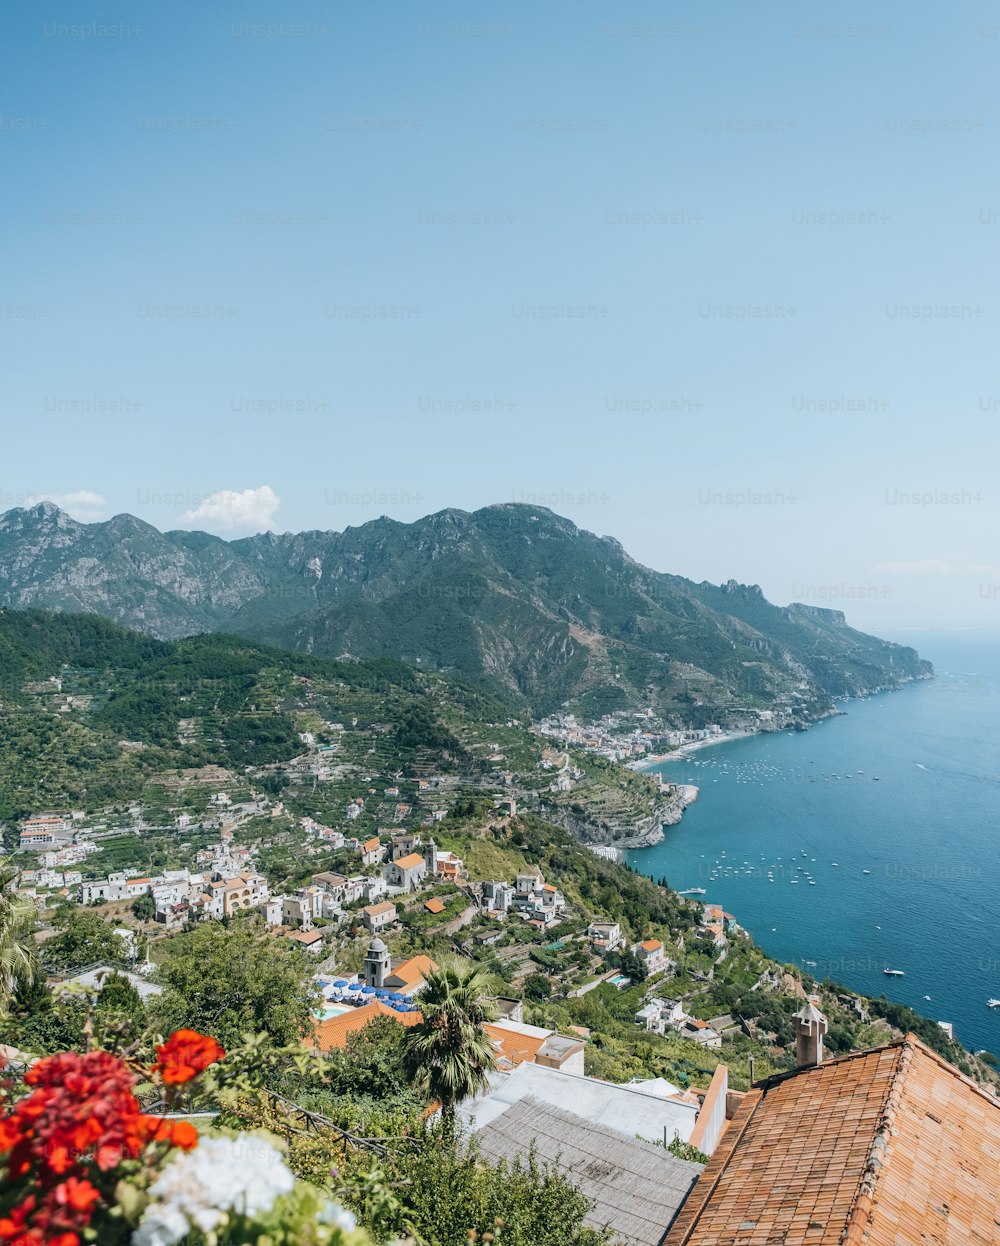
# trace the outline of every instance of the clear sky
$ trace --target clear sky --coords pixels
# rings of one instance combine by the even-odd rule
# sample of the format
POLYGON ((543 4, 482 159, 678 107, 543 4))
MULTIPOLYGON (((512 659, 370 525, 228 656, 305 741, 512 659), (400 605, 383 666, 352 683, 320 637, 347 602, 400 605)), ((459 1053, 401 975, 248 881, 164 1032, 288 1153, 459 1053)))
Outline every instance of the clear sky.
POLYGON ((758 582, 772 600, 838 605, 869 630, 999 625, 998 476, 1000 458, 998 105, 999 18, 993 5, 700 0, 293 3, 22 3, 0 18, 0 214, 6 251, 0 306, 3 387, 2 509, 46 495, 84 519, 129 511, 161 527, 200 526, 224 535, 358 525, 383 513, 406 520, 443 508, 516 500, 546 504, 592 531, 615 535, 639 561, 698 579, 758 582))

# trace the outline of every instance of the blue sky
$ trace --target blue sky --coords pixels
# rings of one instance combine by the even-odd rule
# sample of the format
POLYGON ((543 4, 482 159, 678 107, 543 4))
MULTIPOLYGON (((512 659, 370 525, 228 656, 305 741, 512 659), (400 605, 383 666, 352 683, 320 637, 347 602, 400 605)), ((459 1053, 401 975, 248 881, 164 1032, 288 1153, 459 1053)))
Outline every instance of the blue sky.
POLYGON ((405 0, 277 5, 164 3, 21 6, 5 13, 0 68, 1 221, 8 245, 2 299, 4 433, 0 509, 49 495, 83 519, 129 510, 162 528, 200 525, 221 534, 354 526, 384 513, 405 520, 439 509, 514 500, 546 504, 591 530, 615 535, 641 562, 698 579, 757 581, 773 600, 839 605, 864 628, 996 626, 1000 594, 996 475, 1000 421, 996 66, 1000 23, 989 6, 803 5, 790 0, 416 4, 405 0))

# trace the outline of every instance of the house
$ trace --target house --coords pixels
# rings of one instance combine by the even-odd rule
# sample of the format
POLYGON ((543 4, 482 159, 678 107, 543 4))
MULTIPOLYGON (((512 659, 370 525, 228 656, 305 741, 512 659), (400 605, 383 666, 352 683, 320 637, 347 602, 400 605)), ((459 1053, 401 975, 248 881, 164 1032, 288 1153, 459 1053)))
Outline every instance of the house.
POLYGON ((269 897, 266 899, 259 901, 256 907, 261 914, 266 925, 273 926, 281 926, 283 921, 282 906, 281 898, 269 897))
POLYGON ((222 900, 223 915, 228 916, 238 912, 251 909, 268 896, 268 886, 265 876, 253 873, 245 873, 224 881, 222 900))
POLYGON ((495 1046, 500 1065, 512 1068, 527 1062, 580 1075, 584 1074, 584 1042, 578 1037, 565 1037, 545 1028, 530 1025, 509 1016, 483 1027, 495 1046))
POLYGON ((650 938, 632 946, 632 951, 639 959, 643 965, 648 975, 663 971, 668 967, 668 962, 662 941, 650 938))
POLYGON ((605 954, 615 951, 622 944, 622 935, 619 923, 607 921, 595 921, 590 924, 587 931, 587 935, 595 951, 605 954))
POLYGON ((362 919, 366 928, 373 933, 378 933, 395 923, 398 919, 396 905, 389 900, 365 907, 362 911, 362 919))
POLYGON ((517 1101, 475 1133, 479 1152, 494 1163, 525 1164, 530 1160, 551 1169, 561 1169, 589 1202, 584 1222, 596 1231, 610 1226, 616 1241, 628 1246, 659 1246, 665 1225, 670 1223, 701 1173, 704 1166, 680 1159, 650 1142, 628 1137, 608 1125, 587 1120, 566 1107, 558 1107, 529 1095, 517 1101))
POLYGON ((19 849, 35 851, 55 845, 64 845, 72 841, 74 830, 71 819, 58 815, 38 815, 24 820, 20 825, 19 849))
POLYGON ((433 897, 424 902, 424 907, 429 913, 437 915, 445 911, 446 906, 443 900, 439 897, 433 897))
POLYGON ((390 859, 394 861, 414 854, 422 842, 419 833, 398 829, 392 831, 390 837, 391 844, 390 851, 390 859))
POLYGON ((388 863, 383 869, 383 877, 389 886, 408 892, 416 891, 426 875, 427 869, 424 857, 415 852, 388 863))
POLYGON ((285 937, 290 941, 298 945, 311 955, 317 955, 323 950, 324 938, 322 930, 297 930, 289 932, 285 937))
POLYGON ((384 848, 378 836, 369 839, 359 845, 358 850, 364 866, 369 866, 377 864, 382 860, 384 853, 384 848))
POLYGON ((852 1246, 966 1246, 998 1242, 997 1192, 1000 1187, 1000 1102, 911 1034, 886 1045, 824 1061, 822 1039, 827 1021, 809 1004, 797 1016, 796 1070, 755 1083, 744 1097, 732 1121, 664 1239, 665 1246, 709 1246, 723 1241, 758 1246, 779 1241, 852 1246))
POLYGON ((297 927, 304 931, 312 930, 313 911, 312 898, 302 895, 280 897, 282 909, 282 925, 297 927))
POLYGON ((691 1017, 687 1017, 677 1028, 680 1036, 695 1042, 709 1049, 719 1050, 722 1045, 722 1036, 706 1021, 691 1017))
POLYGON ((408 997, 418 993, 425 985, 425 975, 438 968, 436 964, 429 956, 421 954, 402 961, 395 966, 385 979, 384 986, 390 991, 397 991, 408 997))
POLYGON ((494 880, 481 883, 481 907, 485 908, 489 913, 502 919, 508 911, 514 897, 514 890, 507 882, 494 880))

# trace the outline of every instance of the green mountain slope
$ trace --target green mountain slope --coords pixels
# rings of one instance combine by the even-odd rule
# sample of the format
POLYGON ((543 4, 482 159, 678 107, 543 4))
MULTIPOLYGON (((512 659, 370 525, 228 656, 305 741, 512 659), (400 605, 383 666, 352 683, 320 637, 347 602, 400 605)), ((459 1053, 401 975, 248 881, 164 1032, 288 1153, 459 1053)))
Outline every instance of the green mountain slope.
POLYGON ((840 612, 801 605, 773 606, 755 586, 702 584, 649 570, 632 560, 615 540, 590 534, 544 508, 505 503, 470 513, 449 509, 407 525, 384 518, 341 533, 265 534, 228 543, 202 533, 162 533, 125 515, 96 525, 80 525, 47 503, 0 517, 0 604, 93 611, 165 638, 218 629, 313 655, 395 659, 472 679, 538 715, 566 705, 592 715, 630 705, 653 704, 665 720, 681 727, 735 719, 742 711, 779 708, 787 721, 807 721, 830 711, 832 696, 865 693, 932 673, 913 650, 851 630, 840 612))

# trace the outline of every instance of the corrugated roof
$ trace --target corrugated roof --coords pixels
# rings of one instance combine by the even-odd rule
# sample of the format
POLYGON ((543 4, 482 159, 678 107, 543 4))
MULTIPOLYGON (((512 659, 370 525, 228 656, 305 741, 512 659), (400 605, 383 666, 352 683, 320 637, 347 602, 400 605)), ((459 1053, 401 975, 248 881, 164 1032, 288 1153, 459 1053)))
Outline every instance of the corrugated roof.
POLYGON ((897 1042, 768 1080, 750 1091, 666 1240, 666 1246, 762 1246, 777 1242, 818 1246, 989 1246, 1000 1241, 1000 1104, 910 1034, 897 1042))
POLYGON ((701 1171, 702 1166, 684 1161, 649 1143, 630 1138, 528 1096, 476 1133, 482 1153, 494 1160, 526 1157, 533 1146, 538 1159, 563 1169, 593 1205, 585 1220, 596 1229, 608 1224, 628 1246, 659 1246, 663 1233, 701 1171))

